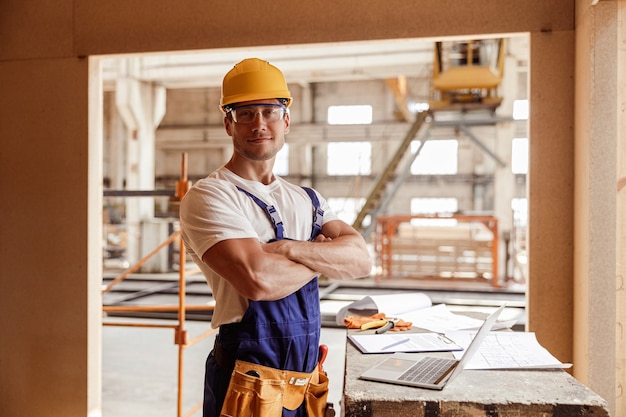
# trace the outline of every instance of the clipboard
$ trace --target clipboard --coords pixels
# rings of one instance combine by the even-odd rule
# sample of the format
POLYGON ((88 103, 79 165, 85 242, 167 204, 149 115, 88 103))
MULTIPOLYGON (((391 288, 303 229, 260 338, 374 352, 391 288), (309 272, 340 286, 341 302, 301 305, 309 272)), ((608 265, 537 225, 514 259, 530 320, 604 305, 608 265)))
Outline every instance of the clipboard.
POLYGON ((363 353, 367 353, 424 352, 434 352, 463 351, 462 347, 458 345, 452 340, 441 334, 433 332, 413 333, 390 333, 389 332, 382 334, 352 334, 348 335, 349 340, 363 353))

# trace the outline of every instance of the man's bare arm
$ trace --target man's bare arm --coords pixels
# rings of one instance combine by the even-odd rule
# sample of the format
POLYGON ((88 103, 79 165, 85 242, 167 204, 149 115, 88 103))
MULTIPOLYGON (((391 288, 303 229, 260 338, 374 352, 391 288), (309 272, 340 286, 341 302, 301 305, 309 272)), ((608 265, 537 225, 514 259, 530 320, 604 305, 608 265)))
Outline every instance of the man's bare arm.
POLYGON ((296 291, 318 274, 303 264, 287 259, 284 255, 277 253, 268 253, 262 249, 262 245, 258 240, 249 238, 247 239, 229 239, 218 243, 206 251, 202 259, 213 271, 228 281, 240 295, 252 300, 275 300, 280 299, 296 291))
POLYGON ((322 229, 320 237, 313 242, 283 240, 263 245, 263 250, 279 254, 284 254, 288 259, 306 266, 312 270, 323 274, 330 278, 337 279, 351 279, 369 276, 371 272, 372 261, 363 238, 356 230, 342 221, 337 220, 326 223, 322 229))

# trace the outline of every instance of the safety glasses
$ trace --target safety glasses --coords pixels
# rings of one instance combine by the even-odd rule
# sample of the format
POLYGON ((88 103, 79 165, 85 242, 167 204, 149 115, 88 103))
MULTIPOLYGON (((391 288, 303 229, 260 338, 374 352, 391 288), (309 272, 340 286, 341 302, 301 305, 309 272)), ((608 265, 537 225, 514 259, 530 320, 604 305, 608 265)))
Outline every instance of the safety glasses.
POLYGON ((229 112, 234 122, 241 124, 250 124, 254 122, 257 114, 260 114, 265 123, 269 123, 277 121, 282 119, 287 111, 285 106, 281 104, 250 104, 237 107, 233 109, 229 112))

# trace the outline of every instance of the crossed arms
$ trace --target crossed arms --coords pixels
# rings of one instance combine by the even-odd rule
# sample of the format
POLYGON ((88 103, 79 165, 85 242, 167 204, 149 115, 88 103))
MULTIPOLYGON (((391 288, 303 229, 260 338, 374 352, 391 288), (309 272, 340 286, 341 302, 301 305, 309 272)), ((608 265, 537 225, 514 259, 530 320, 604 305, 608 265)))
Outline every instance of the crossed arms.
POLYGON ((275 300, 280 299, 294 292, 319 274, 335 279, 353 279, 369 275, 371 270, 371 259, 363 237, 353 228, 341 220, 334 220, 323 225, 320 235, 312 242, 304 241, 282 240, 264 244, 253 238, 223 240, 211 247, 203 254, 202 259, 213 271, 228 281, 240 295, 252 300, 275 300))

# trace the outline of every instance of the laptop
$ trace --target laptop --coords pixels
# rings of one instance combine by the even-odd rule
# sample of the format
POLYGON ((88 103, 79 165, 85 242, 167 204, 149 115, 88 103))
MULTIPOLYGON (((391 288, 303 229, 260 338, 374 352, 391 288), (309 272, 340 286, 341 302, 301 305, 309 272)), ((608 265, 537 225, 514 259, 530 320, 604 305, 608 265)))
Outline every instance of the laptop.
POLYGON ((488 334, 506 305, 502 305, 488 317, 481 326, 467 349, 459 360, 448 358, 425 356, 418 354, 396 353, 359 375, 361 379, 440 390, 458 375, 478 350, 481 344, 488 334))

